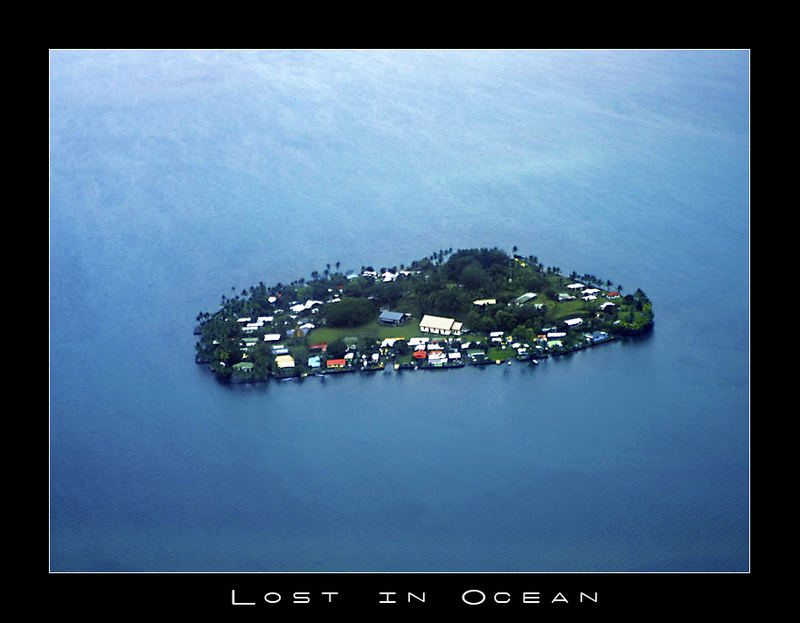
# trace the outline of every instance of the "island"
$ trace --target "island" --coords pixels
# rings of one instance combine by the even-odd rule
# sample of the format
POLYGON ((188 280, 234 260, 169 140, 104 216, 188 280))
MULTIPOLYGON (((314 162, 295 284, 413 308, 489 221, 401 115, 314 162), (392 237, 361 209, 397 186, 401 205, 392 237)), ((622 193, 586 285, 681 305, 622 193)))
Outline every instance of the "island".
POLYGON ((305 377, 384 370, 437 370, 475 365, 509 364, 513 361, 529 365, 617 339, 640 335, 653 329, 654 315, 652 303, 641 289, 623 295, 623 286, 590 274, 563 274, 558 266, 544 266, 534 255, 522 256, 515 246, 510 254, 498 248, 444 249, 406 265, 342 271, 338 262, 288 284, 278 283, 267 287, 263 282, 230 296, 222 295, 220 308, 215 313, 201 312, 196 316, 196 362, 207 366, 221 381, 240 382, 301 379, 305 377))

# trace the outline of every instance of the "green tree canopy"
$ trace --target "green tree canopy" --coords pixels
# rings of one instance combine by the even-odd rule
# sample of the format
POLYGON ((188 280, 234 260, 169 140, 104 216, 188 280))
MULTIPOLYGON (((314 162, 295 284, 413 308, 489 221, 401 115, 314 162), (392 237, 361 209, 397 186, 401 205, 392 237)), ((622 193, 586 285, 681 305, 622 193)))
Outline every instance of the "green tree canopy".
POLYGON ((375 315, 375 309, 373 304, 370 300, 362 298, 343 297, 340 302, 328 306, 326 310, 326 318, 329 325, 336 327, 351 327, 363 325, 373 319, 375 315))

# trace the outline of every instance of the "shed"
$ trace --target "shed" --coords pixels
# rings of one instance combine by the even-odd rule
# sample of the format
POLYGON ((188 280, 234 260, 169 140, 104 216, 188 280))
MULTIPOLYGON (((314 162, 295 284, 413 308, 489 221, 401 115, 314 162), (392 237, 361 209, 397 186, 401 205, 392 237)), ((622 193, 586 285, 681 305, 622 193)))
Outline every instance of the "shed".
POLYGON ((516 298, 513 302, 517 305, 521 305, 529 301, 538 295, 532 292, 528 292, 516 298))
POLYGON ((411 315, 406 313, 387 310, 382 310, 379 317, 379 322, 383 324, 392 325, 396 326, 402 324, 411 315))

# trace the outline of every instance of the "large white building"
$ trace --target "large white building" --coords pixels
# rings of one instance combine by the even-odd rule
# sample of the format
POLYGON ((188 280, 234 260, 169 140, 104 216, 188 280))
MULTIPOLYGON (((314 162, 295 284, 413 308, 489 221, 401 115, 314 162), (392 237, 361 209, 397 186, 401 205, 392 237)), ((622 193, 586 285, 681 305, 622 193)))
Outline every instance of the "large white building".
POLYGON ((426 314, 421 320, 419 325, 420 331, 445 335, 460 335, 463 324, 451 318, 440 317, 426 314))

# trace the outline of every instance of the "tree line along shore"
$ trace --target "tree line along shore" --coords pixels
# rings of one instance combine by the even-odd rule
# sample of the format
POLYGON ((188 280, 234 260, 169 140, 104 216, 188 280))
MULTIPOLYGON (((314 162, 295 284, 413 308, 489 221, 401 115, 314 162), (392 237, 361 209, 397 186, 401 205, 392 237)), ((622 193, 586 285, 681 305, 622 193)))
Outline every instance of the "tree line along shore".
POLYGON ((196 319, 196 362, 206 365, 222 381, 248 382, 350 372, 383 370, 390 362, 395 369, 439 369, 515 361, 532 362, 651 330, 655 319, 651 302, 641 289, 624 294, 622 285, 587 274, 562 274, 560 267, 542 265, 535 256, 521 256, 515 246, 510 254, 497 248, 441 250, 407 265, 383 267, 362 266, 359 271, 341 272, 339 263, 288 284, 259 284, 222 298, 217 312, 200 312, 196 319))

